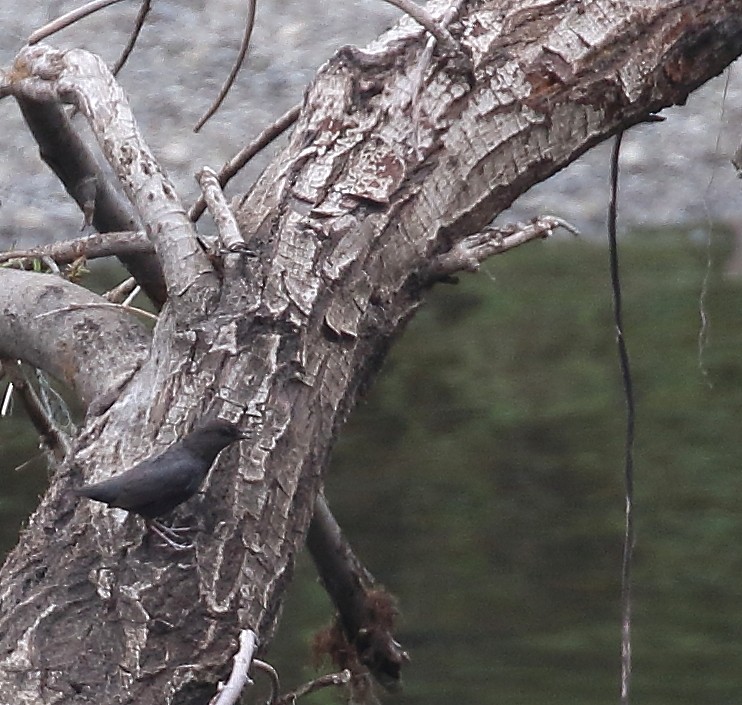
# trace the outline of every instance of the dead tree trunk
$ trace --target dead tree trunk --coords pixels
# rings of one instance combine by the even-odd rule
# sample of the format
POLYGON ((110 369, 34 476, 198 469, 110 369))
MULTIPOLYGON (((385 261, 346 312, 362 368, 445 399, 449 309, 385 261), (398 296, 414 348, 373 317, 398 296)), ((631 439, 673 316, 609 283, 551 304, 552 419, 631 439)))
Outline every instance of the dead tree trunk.
MULTIPOLYGON (((556 172, 596 143, 676 102, 731 63, 742 47, 742 0, 549 0, 544 2, 487 0, 466 6, 449 26, 465 56, 425 56, 426 35, 412 20, 403 22, 366 50, 343 48, 321 69, 309 91, 289 144, 234 210, 247 253, 236 247, 207 255, 173 190, 144 144, 136 144, 127 116, 90 97, 101 87, 117 91, 89 55, 35 48, 23 50, 12 70, 0 75, 0 93, 42 105, 52 99, 77 103, 92 123, 100 144, 148 230, 168 297, 152 334, 132 316, 104 305, 102 299, 54 276, 0 269, 0 356, 30 362, 68 383, 90 410, 70 453, 55 469, 48 491, 0 574, 0 703, 206 703, 229 670, 240 630, 251 628, 268 644, 297 550, 301 549, 336 431, 383 360, 387 348, 433 283, 502 249, 502 233, 476 234, 528 187, 556 172), (179 519, 199 524, 194 552, 175 556, 149 542, 134 517, 70 497, 70 486, 110 476, 173 441, 205 413, 218 413, 252 430, 252 439, 223 457, 204 494, 179 510, 179 519)), ((441 18, 447 7, 438 2, 430 9, 441 18)))

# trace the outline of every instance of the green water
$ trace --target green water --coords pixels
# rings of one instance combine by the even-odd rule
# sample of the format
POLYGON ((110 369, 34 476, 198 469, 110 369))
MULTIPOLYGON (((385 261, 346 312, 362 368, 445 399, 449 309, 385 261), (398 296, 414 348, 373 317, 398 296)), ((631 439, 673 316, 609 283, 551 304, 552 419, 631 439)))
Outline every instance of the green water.
MULTIPOLYGON (((623 404, 615 349, 605 248, 588 242, 540 242, 491 261, 478 276, 465 276, 457 287, 438 286, 393 351, 370 397, 361 404, 339 441, 328 479, 328 497, 351 542, 376 577, 399 598, 403 616, 397 636, 413 657, 404 674, 405 688, 388 701, 408 704, 465 702, 516 705, 593 705, 618 701, 621 542, 623 527, 623 404)), ((701 369, 698 350, 698 300, 706 259, 705 247, 685 234, 648 233, 632 235, 621 247, 625 313, 637 401, 636 489, 638 538, 634 576, 634 702, 651 705, 742 703, 742 473, 738 470, 742 384, 742 282, 722 276, 731 243, 722 235, 715 239, 707 308, 711 330, 701 369)), ((302 557, 272 656, 287 689, 310 677, 308 646, 313 631, 326 623, 330 609, 306 558, 302 557)), ((4 490, 0 505, 2 551, 12 545, 19 522, 43 487, 44 470, 16 473, 3 440, 4 490)), ((333 701, 324 693, 313 700, 333 701)))

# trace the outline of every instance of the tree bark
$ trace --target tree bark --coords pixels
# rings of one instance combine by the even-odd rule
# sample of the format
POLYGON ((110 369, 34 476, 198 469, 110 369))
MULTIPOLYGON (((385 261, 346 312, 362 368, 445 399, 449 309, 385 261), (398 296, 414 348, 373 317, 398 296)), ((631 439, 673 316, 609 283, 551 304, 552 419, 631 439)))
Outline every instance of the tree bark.
MULTIPOLYGON (((117 395, 88 415, 68 461, 58 466, 45 496, 0 574, 0 703, 205 703, 228 672, 241 629, 252 628, 267 647, 297 552, 303 543, 335 433, 382 362, 387 349, 433 282, 438 257, 484 226, 528 187, 556 172, 599 141, 676 102, 734 60, 742 47, 742 0, 603 0, 585 4, 582 0, 494 0, 470 4, 448 28, 471 56, 470 67, 440 55, 419 66, 426 37, 415 23, 407 19, 366 50, 342 48, 315 77, 289 144, 235 208, 241 234, 253 256, 237 252, 210 259, 200 248, 165 181, 152 182, 156 162, 131 163, 119 153, 108 156, 122 183, 130 185, 131 170, 143 169, 147 187, 126 186, 152 239, 169 295, 150 340, 127 318, 122 340, 108 337, 120 314, 103 307, 97 312, 109 328, 81 316, 76 342, 93 352, 121 349, 121 360, 92 356, 97 384, 77 368, 57 367, 51 353, 64 325, 24 333, 41 351, 32 355, 9 340, 38 315, 4 285, 9 273, 1 272, 0 355, 27 359, 69 382, 86 403, 114 387, 117 395), (194 552, 177 556, 151 543, 135 517, 69 496, 69 487, 109 477, 175 440, 208 411, 240 422, 253 437, 221 458, 203 493, 178 509, 178 521, 197 525, 194 552), (148 211, 149 194, 157 191, 173 205, 166 213, 148 211), (110 363, 118 383, 103 369, 110 363)), ((14 271, 14 287, 59 287, 56 278, 14 271)), ((5 74, 1 95, 33 77, 5 74)), ((31 52, 13 69, 29 71, 31 52)), ((430 10, 439 18, 446 6, 434 2, 430 10)))

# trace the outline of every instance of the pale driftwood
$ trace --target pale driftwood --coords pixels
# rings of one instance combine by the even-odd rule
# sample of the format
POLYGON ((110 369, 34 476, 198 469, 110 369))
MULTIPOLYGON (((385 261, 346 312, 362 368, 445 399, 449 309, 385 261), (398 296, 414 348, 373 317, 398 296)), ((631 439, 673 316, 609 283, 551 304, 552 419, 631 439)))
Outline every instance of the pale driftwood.
MULTIPOLYGON (((342 49, 317 75, 288 144, 241 203, 236 214, 242 237, 257 255, 219 270, 223 278, 194 276, 194 261, 174 258, 167 227, 160 238, 158 213, 144 214, 170 286, 176 264, 184 265, 192 296, 166 303, 143 357, 123 358, 129 338, 113 340, 80 312, 69 312, 75 330, 59 326, 25 332, 44 303, 29 307, 8 293, 7 272, 0 269, 0 355, 27 358, 30 350, 13 342, 15 333, 24 336, 40 366, 53 365, 62 350, 71 364, 78 351, 94 372, 59 365, 60 373, 86 402, 97 389, 116 391, 90 409, 70 462, 60 466, 20 542, 0 572, 0 702, 202 705, 212 695, 238 631, 253 627, 265 647, 271 638, 297 552, 303 543, 335 433, 374 374, 392 340, 420 304, 431 279, 426 274, 438 257, 483 228, 529 186, 557 171, 594 144, 670 104, 682 103, 692 89, 723 69, 742 48, 742 0, 696 0, 692 14, 682 0, 623 0, 538 2, 488 0, 462 8, 455 34, 472 54, 473 74, 467 78, 440 59, 429 66, 417 118, 413 118, 411 69, 420 54, 421 29, 407 19, 366 50, 342 49), (71 501, 68 490, 74 483, 103 479, 169 444, 208 412, 249 424, 255 441, 221 457, 203 492, 177 510, 203 529, 194 533, 194 551, 176 561, 151 549, 138 525, 117 511, 71 501), (112 372, 127 372, 120 383, 103 379, 112 372), (96 360, 116 349, 123 357, 96 360)), ((16 292, 41 278, 44 286, 63 286, 58 277, 13 271, 16 292)), ((0 93, 18 89, 15 82, 43 83, 42 79, 3 74, 0 93)), ((89 310, 112 322, 116 312, 89 310)), ((441 3, 432 3, 435 17, 446 11, 441 3)), ((53 82, 60 66, 47 66, 53 82)))

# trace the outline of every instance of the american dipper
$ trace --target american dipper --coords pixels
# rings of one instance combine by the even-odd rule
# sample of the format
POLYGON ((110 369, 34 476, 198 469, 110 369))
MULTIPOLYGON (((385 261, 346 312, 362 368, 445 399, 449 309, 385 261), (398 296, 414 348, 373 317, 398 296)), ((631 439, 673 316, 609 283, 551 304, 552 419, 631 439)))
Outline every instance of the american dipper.
POLYGON ((155 519, 166 514, 195 494, 201 485, 218 454, 230 444, 247 436, 235 424, 221 419, 208 421, 189 433, 158 455, 145 459, 130 469, 103 482, 83 486, 72 490, 75 494, 130 511, 143 517, 148 526, 172 547, 181 549, 190 547, 176 541, 178 529, 168 528, 155 519))

